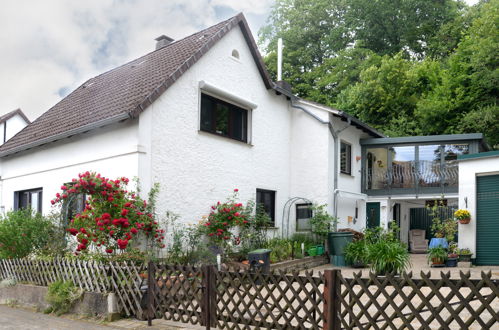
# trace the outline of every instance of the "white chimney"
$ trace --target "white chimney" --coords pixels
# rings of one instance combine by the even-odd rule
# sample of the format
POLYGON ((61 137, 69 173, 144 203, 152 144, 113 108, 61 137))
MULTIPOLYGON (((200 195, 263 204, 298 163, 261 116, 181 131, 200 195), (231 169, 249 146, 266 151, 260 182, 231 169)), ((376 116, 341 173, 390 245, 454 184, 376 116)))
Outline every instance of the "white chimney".
POLYGON ((277 81, 281 81, 282 79, 282 50, 283 46, 282 42, 282 38, 280 38, 278 39, 277 60, 277 81))

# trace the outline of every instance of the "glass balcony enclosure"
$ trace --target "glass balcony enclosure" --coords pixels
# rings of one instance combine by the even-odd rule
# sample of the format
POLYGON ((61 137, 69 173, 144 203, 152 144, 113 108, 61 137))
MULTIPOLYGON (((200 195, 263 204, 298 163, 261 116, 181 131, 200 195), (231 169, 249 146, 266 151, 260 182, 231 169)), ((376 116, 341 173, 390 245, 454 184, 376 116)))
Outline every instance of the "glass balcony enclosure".
POLYGON ((457 192, 458 186, 458 169, 457 156, 463 154, 476 153, 486 148, 483 142, 483 134, 462 134, 460 135, 450 135, 392 138, 384 138, 361 140, 362 150, 362 179, 363 191, 369 195, 443 193, 457 192))

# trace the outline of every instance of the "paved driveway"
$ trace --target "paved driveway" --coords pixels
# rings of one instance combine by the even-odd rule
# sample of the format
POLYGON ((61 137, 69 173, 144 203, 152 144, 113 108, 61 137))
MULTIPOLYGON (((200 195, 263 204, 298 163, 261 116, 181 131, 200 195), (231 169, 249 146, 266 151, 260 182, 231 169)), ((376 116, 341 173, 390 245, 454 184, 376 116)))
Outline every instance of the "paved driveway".
POLYGON ((37 329, 50 330, 68 329, 75 330, 88 330, 92 329, 99 330, 106 330, 117 329, 113 327, 104 326, 89 322, 76 320, 38 313, 18 308, 12 308, 4 305, 0 305, 0 329, 4 330, 33 330, 37 329))

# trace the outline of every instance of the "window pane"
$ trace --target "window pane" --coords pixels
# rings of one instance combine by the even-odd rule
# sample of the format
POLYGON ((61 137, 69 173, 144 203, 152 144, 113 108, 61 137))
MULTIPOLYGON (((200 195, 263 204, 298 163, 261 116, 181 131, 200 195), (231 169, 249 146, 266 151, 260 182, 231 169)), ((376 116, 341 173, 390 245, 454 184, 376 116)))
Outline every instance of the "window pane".
POLYGON ((246 141, 246 133, 247 129, 246 128, 247 112, 248 111, 237 108, 233 108, 231 112, 231 122, 230 137, 234 138, 239 140, 246 141))
POLYGON ((415 146, 404 146, 402 147, 393 147, 389 149, 392 159, 392 169, 391 167, 392 175, 392 188, 414 188, 415 176, 415 146))
POLYGON ((296 230, 299 231, 311 230, 311 226, 310 219, 312 216, 311 204, 301 204, 296 206, 296 230))
POLYGON ((439 187, 441 182, 441 161, 440 145, 420 145, 419 148, 419 168, 418 172, 419 176, 419 183, 418 183, 420 187, 439 187))
POLYGON ((388 183, 387 160, 387 148, 371 148, 367 150, 367 166, 366 181, 367 189, 377 190, 380 189, 388 189, 388 183))
POLYGON ((200 128, 201 130, 213 133, 246 142, 247 141, 248 115, 248 111, 223 101, 219 100, 207 95, 202 94, 201 105, 200 128))
POLYGON ((213 117, 214 106, 213 101, 205 95, 202 95, 201 104, 201 121, 200 126, 201 130, 208 131, 213 131, 214 129, 214 120, 213 122, 214 116, 213 117))
POLYGON ((340 170, 342 173, 351 174, 351 147, 350 145, 345 143, 341 143, 340 146, 340 170))
POLYGON ((453 144, 451 145, 444 145, 444 158, 443 179, 444 185, 447 186, 458 187, 458 169, 457 156, 460 155, 469 153, 469 144, 453 144))
POLYGON ((228 136, 229 116, 229 108, 227 105, 218 103, 216 106, 216 124, 215 133, 223 135, 228 136))
POLYGON ((265 211, 270 218, 271 220, 271 225, 275 225, 275 191, 273 191, 257 189, 257 192, 256 203, 262 205, 265 211))

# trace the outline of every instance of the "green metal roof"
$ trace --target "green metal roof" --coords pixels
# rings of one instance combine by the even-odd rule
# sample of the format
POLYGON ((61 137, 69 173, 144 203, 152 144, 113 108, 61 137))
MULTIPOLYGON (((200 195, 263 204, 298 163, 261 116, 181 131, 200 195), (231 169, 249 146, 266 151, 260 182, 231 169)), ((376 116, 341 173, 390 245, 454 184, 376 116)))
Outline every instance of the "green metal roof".
POLYGON ((477 159, 486 158, 499 157, 499 151, 488 151, 490 152, 486 152, 470 154, 459 155, 457 158, 458 161, 464 160, 477 159))
POLYGON ((360 140, 360 145, 379 145, 402 144, 432 143, 452 142, 465 141, 479 140, 483 140, 483 133, 473 133, 471 134, 457 134, 441 135, 419 136, 396 137, 394 138, 380 138, 364 139, 360 140))

